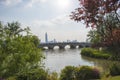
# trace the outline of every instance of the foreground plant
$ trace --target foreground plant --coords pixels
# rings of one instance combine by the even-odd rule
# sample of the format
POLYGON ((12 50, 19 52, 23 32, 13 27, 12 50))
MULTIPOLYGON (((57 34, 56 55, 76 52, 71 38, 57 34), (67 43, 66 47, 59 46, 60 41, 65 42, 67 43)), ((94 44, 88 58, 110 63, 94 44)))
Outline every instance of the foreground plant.
MULTIPOLYGON (((37 71, 35 69, 41 70, 43 65, 42 66, 42 61, 44 58, 44 57, 40 51, 40 49, 38 47, 40 41, 39 41, 38 37, 31 34, 29 28, 22 29, 20 26, 21 25, 17 22, 12 22, 14 23, 9 23, 6 25, 2 25, 4 24, 0 23, 0 31, 1 29, 0 36, 0 77, 4 79, 6 79, 12 76, 18 76, 24 73, 25 74, 24 76, 28 74, 28 73, 32 73, 33 75, 34 70, 37 71), (23 34, 24 32, 24 36, 23 34)), ((31 80, 30 78, 29 80, 31 80)))

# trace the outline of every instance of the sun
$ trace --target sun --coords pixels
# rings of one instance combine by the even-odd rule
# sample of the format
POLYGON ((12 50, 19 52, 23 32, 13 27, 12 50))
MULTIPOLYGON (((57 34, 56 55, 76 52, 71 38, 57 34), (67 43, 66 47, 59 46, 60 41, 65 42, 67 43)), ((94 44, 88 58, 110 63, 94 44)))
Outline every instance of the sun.
POLYGON ((70 4, 69 0, 57 0, 57 3, 60 8, 68 8, 70 4))

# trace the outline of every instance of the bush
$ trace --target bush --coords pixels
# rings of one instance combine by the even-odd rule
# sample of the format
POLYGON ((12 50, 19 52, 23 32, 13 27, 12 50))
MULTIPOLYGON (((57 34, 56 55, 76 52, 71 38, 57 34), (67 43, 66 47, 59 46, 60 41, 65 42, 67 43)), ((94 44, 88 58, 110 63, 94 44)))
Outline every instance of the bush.
POLYGON ((83 48, 81 51, 82 56, 83 55, 92 56, 93 52, 94 51, 90 48, 83 48))
POLYGON ((109 59, 111 56, 111 54, 106 51, 100 51, 95 49, 89 48, 83 48, 81 51, 81 55, 82 55, 95 58, 105 59, 109 59))
MULTIPOLYGON (((13 76, 19 75, 17 76, 25 78, 26 76, 28 78, 37 77, 33 74, 37 74, 37 73, 43 76, 44 76, 44 72, 43 74, 38 72, 39 71, 41 70, 36 70, 35 71, 36 67, 40 67, 43 66, 42 61, 44 59, 44 55, 43 55, 38 47, 40 41, 37 36, 32 35, 29 28, 24 28, 23 30, 18 22, 7 23, 6 25, 1 24, 1 21, 0 24, 0 31, 3 31, 1 32, 0 33, 0 77, 3 79, 13 79, 13 76), (31 77, 29 76, 30 74, 31 76, 31 77)), ((19 80, 23 80, 25 79, 21 79, 19 80)), ((35 79, 30 79, 33 80, 35 79)))
POLYGON ((48 75, 46 71, 43 69, 33 69, 35 70, 31 70, 27 72, 19 74, 16 76, 16 80, 47 80, 47 75, 48 75))
POLYGON ((100 73, 98 69, 87 66, 84 66, 77 68, 76 79, 77 80, 84 80, 95 79, 99 79, 100 77, 100 73))
POLYGON ((60 80, 84 80, 95 79, 99 79, 100 77, 100 73, 98 69, 87 66, 77 67, 68 66, 66 67, 62 70, 60 77, 60 80))
POLYGON ((75 67, 71 66, 66 66, 61 72, 60 76, 60 80, 75 80, 75 70, 76 72, 75 67))
MULTIPOLYGON (((24 73, 26 72, 22 73, 21 73, 15 76, 12 76, 5 80, 58 80, 58 74, 55 72, 49 73, 47 69, 47 71, 41 68, 42 69, 39 68, 35 68, 37 69, 29 70, 31 71, 24 73)), ((2 80, 1 78, 0 80, 2 80)))
MULTIPOLYGON (((16 77, 14 76, 12 76, 7 79, 5 80, 16 80, 16 77)), ((1 78, 0 80, 2 80, 1 78)))
POLYGON ((110 68, 110 74, 113 76, 120 75, 120 65, 117 64, 113 64, 110 68))

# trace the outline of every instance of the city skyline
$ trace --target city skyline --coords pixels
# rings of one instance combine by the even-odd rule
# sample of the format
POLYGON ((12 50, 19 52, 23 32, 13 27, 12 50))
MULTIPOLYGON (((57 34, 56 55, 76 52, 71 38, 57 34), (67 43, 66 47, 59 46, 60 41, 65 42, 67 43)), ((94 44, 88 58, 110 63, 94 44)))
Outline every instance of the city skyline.
POLYGON ((79 6, 79 2, 74 0, 0 0, 0 12, 1 10, 0 17, 0 21, 2 21, 4 23, 10 22, 17 21, 20 23, 21 23, 22 28, 29 26, 33 34, 37 35, 41 40, 43 43, 45 40, 44 35, 46 31, 49 35, 49 40, 53 40, 54 38, 58 41, 75 40, 81 41, 86 41, 87 36, 87 32, 91 29, 84 27, 86 26, 82 23, 78 23, 74 21, 70 20, 70 15, 72 11, 79 6))
MULTIPOLYGON (((41 42, 44 43, 55 43, 60 42, 59 40, 58 42, 55 38, 53 39, 49 40, 49 33, 48 35, 46 31, 44 38, 45 36, 45 41, 41 42)), ((66 41, 60 41, 62 42, 79 42, 76 40, 64 40, 66 41)))

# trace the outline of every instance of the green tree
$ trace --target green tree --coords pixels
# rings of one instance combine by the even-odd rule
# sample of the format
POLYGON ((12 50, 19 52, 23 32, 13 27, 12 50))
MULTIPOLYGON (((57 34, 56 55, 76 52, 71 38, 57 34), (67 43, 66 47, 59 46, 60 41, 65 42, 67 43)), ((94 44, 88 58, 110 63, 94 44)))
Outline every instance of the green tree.
MULTIPOLYGON (((44 57, 37 45, 38 45, 40 41, 39 41, 38 37, 31 34, 28 34, 29 31, 27 29, 27 32, 26 31, 25 29, 20 28, 20 24, 19 26, 17 22, 13 23, 15 22, 11 23, 9 23, 9 26, 6 26, 2 24, 0 24, 0 30, 2 30, 2 33, 1 31, 0 36, 3 36, 0 39, 1 40, 0 43, 0 56, 1 54, 0 59, 0 77, 4 78, 5 79, 6 79, 12 76, 19 76, 24 73, 24 74, 29 75, 30 72, 31 74, 32 76, 32 73, 35 74, 35 70, 37 74, 37 70, 41 70, 43 65, 42 66, 42 61, 44 58, 44 57), (28 33, 26 34, 28 35, 23 35, 20 33, 25 32, 28 33)), ((35 77, 34 79, 32 78, 28 80, 39 80, 35 77)), ((38 79, 41 80, 47 80, 45 79, 38 79)), ((37 77, 41 77, 39 76, 41 75, 37 76, 37 77)), ((45 72, 44 69, 43 71, 45 72)))
POLYGON ((93 44, 97 44, 101 42, 101 38, 97 31, 98 30, 91 30, 89 31, 87 36, 89 41, 93 44))
POLYGON ((11 22, 13 23, 7 23, 6 27, 5 25, 5 29, 6 31, 8 36, 12 38, 16 36, 21 35, 19 34, 25 30, 21 28, 20 27, 20 23, 16 22, 11 22))
POLYGON ((58 74, 55 72, 53 72, 48 75, 48 80, 60 80, 58 78, 58 74))

